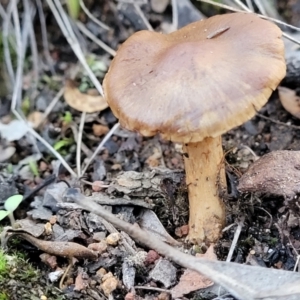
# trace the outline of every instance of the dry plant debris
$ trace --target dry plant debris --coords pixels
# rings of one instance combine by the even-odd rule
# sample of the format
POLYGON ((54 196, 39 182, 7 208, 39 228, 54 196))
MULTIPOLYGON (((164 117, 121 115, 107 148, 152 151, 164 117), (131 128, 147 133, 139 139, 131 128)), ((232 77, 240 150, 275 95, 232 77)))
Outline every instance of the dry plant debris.
POLYGON ((278 88, 279 98, 283 107, 290 113, 297 118, 300 118, 300 98, 297 94, 296 91, 286 87, 280 87, 278 88))
MULTIPOLYGON (((205 288, 206 288, 214 284, 212 281, 201 274, 192 270, 188 269, 187 269, 180 278, 179 282, 176 286, 171 289, 172 293, 172 296, 175 298, 181 297, 186 294, 190 293, 190 292, 205 288)), ((217 258, 214 252, 214 245, 211 245, 207 250, 205 254, 197 254, 196 257, 200 257, 217 261, 217 258)))
POLYGON ((76 86, 75 82, 69 79, 70 80, 66 80, 64 92, 64 97, 66 101, 70 106, 79 111, 88 113, 92 113, 101 111, 107 108, 109 106, 108 105, 105 99, 100 95, 96 92, 96 94, 92 94, 84 93, 80 92, 77 85, 76 86))

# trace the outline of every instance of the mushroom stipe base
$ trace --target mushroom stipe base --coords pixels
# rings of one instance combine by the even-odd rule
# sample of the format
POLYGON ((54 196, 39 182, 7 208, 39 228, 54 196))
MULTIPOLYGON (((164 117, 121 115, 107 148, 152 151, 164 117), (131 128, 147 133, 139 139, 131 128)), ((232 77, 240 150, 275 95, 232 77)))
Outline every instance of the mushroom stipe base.
POLYGON ((184 153, 188 154, 184 158, 186 174, 186 181, 188 189, 190 206, 189 233, 187 238, 189 242, 198 244, 204 242, 208 244, 216 242, 220 236, 225 223, 225 208, 223 202, 219 196, 219 188, 226 188, 226 182, 225 171, 223 165, 223 153, 221 136, 216 138, 207 138, 200 142, 196 143, 189 143, 184 146, 184 153))

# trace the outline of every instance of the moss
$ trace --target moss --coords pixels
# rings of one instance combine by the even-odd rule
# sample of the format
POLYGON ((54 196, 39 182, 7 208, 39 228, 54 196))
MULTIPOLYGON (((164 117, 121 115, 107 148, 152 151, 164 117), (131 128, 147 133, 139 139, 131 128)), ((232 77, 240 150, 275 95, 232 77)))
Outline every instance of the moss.
POLYGON ((19 299, 29 300, 30 299, 39 299, 41 295, 40 294, 42 291, 48 299, 59 300, 65 299, 61 292, 53 286, 49 285, 47 282, 47 273, 49 272, 44 273, 40 270, 31 264, 26 256, 23 252, 16 251, 11 253, 8 253, 0 249, 0 283, 1 289, 0 296, 0 300, 19 299))

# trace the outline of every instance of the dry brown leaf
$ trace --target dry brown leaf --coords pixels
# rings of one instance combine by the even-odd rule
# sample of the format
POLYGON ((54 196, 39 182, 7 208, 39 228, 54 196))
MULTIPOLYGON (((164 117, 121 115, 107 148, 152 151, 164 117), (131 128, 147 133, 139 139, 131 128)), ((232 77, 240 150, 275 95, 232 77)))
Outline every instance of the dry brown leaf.
POLYGON ((41 122, 43 118, 44 114, 42 112, 36 111, 31 112, 27 117, 27 120, 31 123, 33 128, 37 128, 41 122))
MULTIPOLYGON (((214 283, 203 275, 199 274, 198 272, 187 269, 186 269, 184 273, 181 277, 179 283, 171 290, 173 298, 177 298, 196 290, 206 288, 214 284, 214 283)), ((217 258, 214 252, 214 245, 211 245, 207 250, 205 254, 198 254, 197 257, 200 257, 205 258, 211 260, 217 260, 217 258)))
POLYGON ((79 90, 75 82, 71 80, 66 80, 64 92, 64 97, 67 103, 73 108, 79 111, 88 113, 92 113, 104 110, 108 107, 108 105, 106 101, 103 96, 97 95, 93 95, 82 93, 79 90))
POLYGON ((300 98, 296 93, 296 91, 285 87, 278 87, 279 97, 280 100, 283 107, 290 113, 294 116, 298 118, 300 118, 300 98))

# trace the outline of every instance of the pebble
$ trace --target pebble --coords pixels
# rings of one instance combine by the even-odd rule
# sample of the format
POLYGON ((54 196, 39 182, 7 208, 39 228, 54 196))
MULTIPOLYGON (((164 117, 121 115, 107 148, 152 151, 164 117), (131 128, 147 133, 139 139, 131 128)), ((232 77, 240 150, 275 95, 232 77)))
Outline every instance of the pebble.
POLYGON ((116 232, 114 233, 112 233, 106 237, 106 241, 108 245, 116 246, 117 245, 119 240, 120 240, 120 234, 116 232))
POLYGON ((52 282, 56 282, 60 279, 64 272, 64 271, 60 269, 53 272, 50 272, 48 275, 49 280, 52 282))
POLYGON ((176 282, 176 274, 177 270, 170 261, 161 258, 157 263, 154 268, 149 274, 150 278, 154 279, 153 280, 161 282, 166 288, 168 288, 176 282))
POLYGON ((145 265, 148 265, 154 263, 156 260, 160 258, 159 254, 155 251, 154 250, 150 250, 147 254, 145 261, 145 265))
POLYGON ((103 279, 102 277, 103 282, 100 286, 106 296, 108 296, 116 289, 118 285, 118 280, 113 276, 114 275, 110 272, 105 275, 104 274, 103 279))
POLYGON ((98 252, 98 254, 100 254, 106 251, 107 247, 107 243, 105 241, 101 241, 97 243, 92 243, 88 245, 88 249, 98 252))
POLYGON ((107 234, 103 231, 101 231, 93 233, 93 238, 94 240, 99 242, 105 239, 106 235, 107 234))

